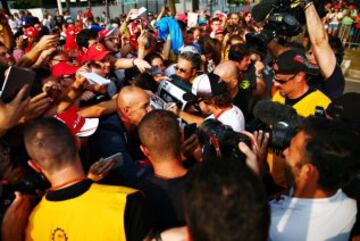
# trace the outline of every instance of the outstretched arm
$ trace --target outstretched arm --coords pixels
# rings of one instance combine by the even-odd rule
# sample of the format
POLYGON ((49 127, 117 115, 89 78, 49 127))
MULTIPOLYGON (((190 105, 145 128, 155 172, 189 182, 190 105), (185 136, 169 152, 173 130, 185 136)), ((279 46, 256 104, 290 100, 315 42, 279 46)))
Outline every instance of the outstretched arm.
POLYGON ((317 61, 322 74, 325 79, 329 78, 332 74, 335 68, 336 64, 336 58, 334 53, 328 41, 328 36, 325 30, 322 22, 319 16, 313 3, 310 2, 306 5, 305 10, 306 22, 312 48, 314 54, 317 61))

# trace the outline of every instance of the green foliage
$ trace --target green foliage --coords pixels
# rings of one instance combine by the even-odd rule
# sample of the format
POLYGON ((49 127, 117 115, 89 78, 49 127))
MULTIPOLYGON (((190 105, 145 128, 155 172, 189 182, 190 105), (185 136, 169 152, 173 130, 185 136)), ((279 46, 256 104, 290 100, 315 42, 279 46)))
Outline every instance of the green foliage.
POLYGON ((228 4, 237 5, 235 6, 244 5, 246 4, 246 0, 228 0, 228 4))
POLYGON ((41 0, 16 0, 15 4, 15 8, 19 8, 23 9, 30 8, 35 8, 40 6, 42 2, 41 0))

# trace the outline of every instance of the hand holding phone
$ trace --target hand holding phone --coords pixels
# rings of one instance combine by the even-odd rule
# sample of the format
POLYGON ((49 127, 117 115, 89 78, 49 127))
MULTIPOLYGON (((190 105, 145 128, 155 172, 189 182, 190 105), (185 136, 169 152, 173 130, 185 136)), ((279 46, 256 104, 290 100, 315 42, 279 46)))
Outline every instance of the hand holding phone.
POLYGON ((121 165, 123 161, 123 157, 121 152, 120 152, 104 159, 100 159, 100 160, 92 164, 89 170, 88 174, 88 178, 94 181, 98 181, 105 177, 111 170, 121 165))
POLYGON ((4 103, 7 103, 13 100, 22 87, 26 85, 28 86, 27 91, 27 96, 28 96, 32 87, 33 83, 35 79, 35 72, 30 69, 22 68, 14 66, 11 66, 6 72, 5 80, 4 81, 1 90, 0 94, 1 98, 4 103))
POLYGON ((112 82, 108 79, 106 79, 99 75, 93 72, 81 72, 80 75, 87 79, 89 81, 95 84, 104 85, 111 83, 112 82))

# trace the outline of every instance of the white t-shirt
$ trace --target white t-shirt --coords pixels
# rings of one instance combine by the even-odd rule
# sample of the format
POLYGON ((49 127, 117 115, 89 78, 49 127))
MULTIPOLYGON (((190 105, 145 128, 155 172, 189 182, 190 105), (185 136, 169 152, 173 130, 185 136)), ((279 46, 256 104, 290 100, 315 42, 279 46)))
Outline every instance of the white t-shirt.
POLYGON ((271 222, 269 236, 269 240, 274 241, 325 241, 348 241, 351 230, 356 220, 356 216, 357 210, 356 201, 346 196, 340 188, 336 194, 328 198, 310 199, 289 197, 283 195, 281 200, 274 200, 270 202, 271 214, 271 222))
POLYGON ((222 124, 231 126, 234 131, 239 132, 244 131, 245 129, 245 120, 244 116, 242 112, 237 106, 233 105, 232 107, 226 110, 218 116, 215 118, 214 113, 205 119, 212 118, 219 120, 222 124))

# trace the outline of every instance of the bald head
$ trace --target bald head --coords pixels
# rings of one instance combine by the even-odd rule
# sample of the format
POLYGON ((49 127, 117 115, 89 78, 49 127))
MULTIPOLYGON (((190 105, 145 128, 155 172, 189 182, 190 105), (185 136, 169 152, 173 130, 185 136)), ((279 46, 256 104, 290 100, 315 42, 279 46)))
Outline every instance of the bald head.
POLYGON ((218 75, 222 79, 226 82, 230 82, 228 81, 232 79, 235 78, 237 79, 238 75, 238 70, 235 62, 231 61, 225 61, 216 66, 214 73, 218 75))
POLYGON ((148 93, 144 90, 138 87, 134 86, 127 86, 122 88, 118 95, 117 102, 118 109, 118 113, 123 121, 133 125, 137 126, 145 115, 147 112, 151 111, 150 102, 150 97, 148 93))
POLYGON ((236 88, 238 83, 238 69, 236 63, 233 61, 225 61, 216 66, 214 73, 218 75, 223 80, 228 84, 230 89, 236 88))

